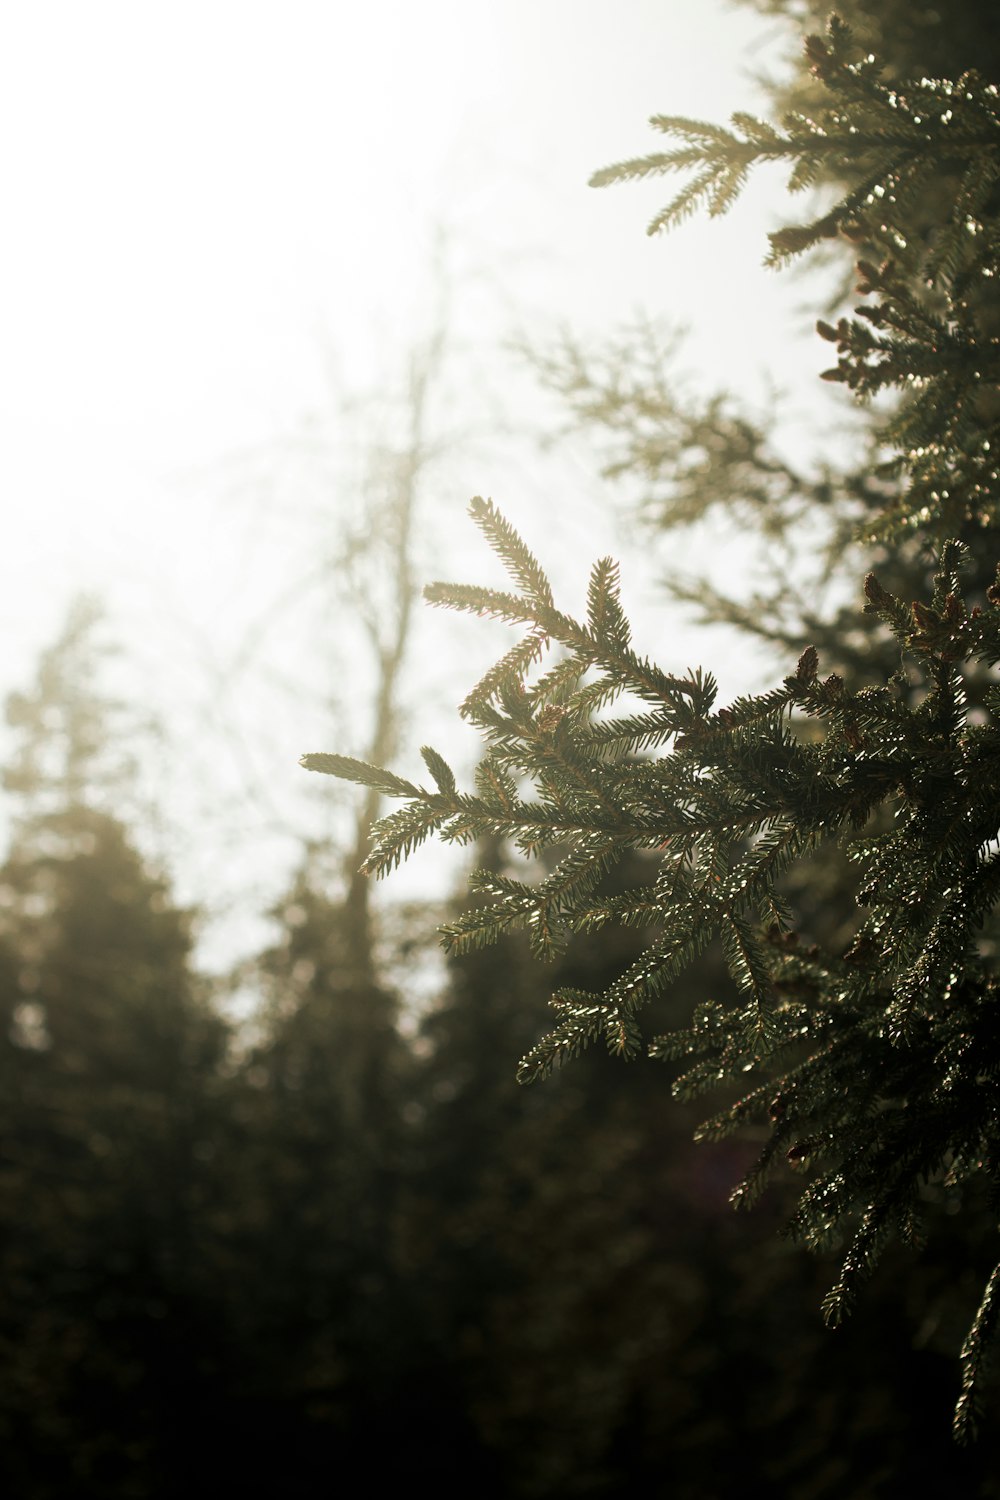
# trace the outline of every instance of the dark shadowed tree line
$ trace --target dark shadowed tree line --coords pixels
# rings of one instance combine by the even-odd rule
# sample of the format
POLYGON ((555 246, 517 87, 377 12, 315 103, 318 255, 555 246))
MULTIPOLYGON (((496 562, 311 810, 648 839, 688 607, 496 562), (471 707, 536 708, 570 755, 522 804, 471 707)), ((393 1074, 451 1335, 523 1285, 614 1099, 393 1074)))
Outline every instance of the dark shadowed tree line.
MULTIPOLYGON (((535 1091, 517 1088, 511 1059, 538 1036, 548 990, 520 941, 457 961, 415 1037, 399 1030, 401 997, 380 974, 374 951, 359 952, 350 899, 330 900, 313 854, 273 913, 275 939, 257 962, 259 1024, 254 1044, 240 1043, 190 959, 196 913, 180 910, 128 824, 106 808, 128 801, 128 768, 114 765, 115 715, 92 673, 97 621, 81 610, 42 662, 36 687, 8 704, 18 743, 8 775, 15 830, 0 876, 2 1035, 0 1478, 16 1496, 154 1497, 214 1491, 311 1496, 332 1493, 349 1471, 380 1485, 426 1482, 442 1493, 620 1495, 643 1489, 708 1498, 737 1488, 749 1467, 780 1495, 890 1495, 903 1476, 934 1475, 975 1488, 988 1468, 989 1441, 969 1456, 952 1449, 945 1415, 955 1380, 948 1317, 957 1279, 975 1280, 947 1238, 930 1248, 921 1296, 943 1307, 913 1348, 912 1286, 890 1280, 863 1330, 829 1336, 816 1316, 825 1270, 774 1236, 781 1205, 740 1221, 727 1205, 730 1186, 750 1158, 742 1144, 690 1148, 696 1115, 671 1099, 662 1063, 624 1069, 600 1055, 535 1091)), ((575 952, 558 976, 570 984, 629 958, 629 935, 575 952)), ((698 978, 706 986, 726 983, 719 959, 710 953, 698 978)), ((664 1001, 664 1017, 691 1004, 681 991, 664 1001)), ((503 849, 483 846, 482 862, 500 871, 503 849)), ((624 888, 644 872, 618 872, 624 888)))

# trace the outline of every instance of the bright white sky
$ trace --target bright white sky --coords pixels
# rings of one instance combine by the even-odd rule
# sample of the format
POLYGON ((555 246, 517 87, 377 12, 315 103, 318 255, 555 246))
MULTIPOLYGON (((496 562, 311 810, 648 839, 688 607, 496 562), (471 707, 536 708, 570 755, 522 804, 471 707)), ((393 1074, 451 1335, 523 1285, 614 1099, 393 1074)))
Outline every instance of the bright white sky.
MULTIPOLYGON (((335 0, 41 0, 0 10, 0 181, 5 221, 0 308, 0 489, 4 520, 0 567, 1 692, 24 680, 77 588, 102 591, 165 717, 191 715, 201 658, 224 661, 264 599, 281 593, 280 513, 234 507, 228 477, 233 455, 263 455, 329 399, 329 364, 347 392, 371 389, 425 326, 429 252, 436 227, 444 226, 457 287, 454 316, 472 387, 514 325, 543 333, 563 321, 596 337, 642 308, 693 329, 686 363, 708 383, 759 392, 768 369, 793 390, 812 380, 822 358, 792 290, 759 268, 779 194, 772 178, 728 219, 647 241, 643 227, 671 184, 593 191, 585 185, 595 167, 657 147, 645 120, 655 111, 720 119, 759 102, 749 74, 774 61, 785 40, 759 16, 710 0, 401 0, 348 4, 335 0), (263 524, 268 547, 248 565, 248 530, 263 524)), ((511 433, 506 462, 484 473, 481 459, 453 465, 439 503, 452 531, 470 494, 492 492, 546 559, 588 560, 618 543, 599 506, 576 510, 574 461, 568 459, 564 489, 541 490, 532 449, 511 433)), ((295 778, 297 753, 314 747, 313 714, 290 715, 266 776, 295 778)), ((208 848, 191 861, 191 895, 224 878, 208 848)))

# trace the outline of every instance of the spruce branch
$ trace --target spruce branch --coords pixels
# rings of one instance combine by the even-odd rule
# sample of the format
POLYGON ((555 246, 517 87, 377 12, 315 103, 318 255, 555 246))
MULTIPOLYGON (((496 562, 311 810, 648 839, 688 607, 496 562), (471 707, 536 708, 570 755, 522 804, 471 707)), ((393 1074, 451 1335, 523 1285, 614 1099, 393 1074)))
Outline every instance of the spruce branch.
MULTIPOLYGON (((602 558, 591 572, 583 621, 559 610, 541 564, 491 501, 473 500, 470 513, 513 580, 509 589, 437 583, 426 591, 430 603, 511 624, 518 637, 466 698, 461 711, 485 741, 473 793, 463 793, 440 754, 424 749, 433 791, 343 755, 309 755, 302 762, 404 802, 378 825, 367 869, 384 874, 430 835, 462 845, 487 837, 547 863, 536 882, 488 870, 474 879, 482 900, 443 930, 448 951, 465 954, 522 928, 536 957, 552 959, 577 937, 620 925, 640 934, 642 948, 603 989, 562 988, 551 998, 556 1022, 521 1061, 520 1079, 538 1079, 595 1043, 626 1059, 643 1051, 645 1010, 716 943, 732 981, 721 999, 699 1003, 691 1025, 649 1044, 652 1055, 687 1059, 679 1096, 738 1082, 742 1097, 702 1126, 705 1140, 758 1121, 768 1137, 733 1201, 751 1203, 778 1168, 798 1173, 803 1186, 787 1231, 812 1249, 850 1243, 825 1308, 831 1323, 844 1316, 891 1238, 917 1243, 928 1186, 983 1179, 1000 1200, 1000 985, 995 972, 1000 943, 1000 579, 985 581, 984 540, 1000 522, 1000 336, 994 310, 1000 239, 1000 93, 977 76, 892 82, 836 18, 805 50, 826 102, 774 124, 737 114, 728 128, 663 114, 652 124, 677 146, 603 170, 596 185, 676 172, 691 175, 650 227, 671 225, 699 206, 723 214, 758 163, 787 160, 792 191, 837 181, 839 197, 815 219, 771 235, 772 265, 834 236, 850 244, 862 306, 817 330, 838 356, 826 377, 864 400, 893 396, 893 409, 874 431, 871 471, 836 489, 825 476, 810 482, 774 454, 766 430, 720 400, 705 414, 682 412, 660 378, 650 393, 620 380, 611 359, 600 391, 571 353, 558 377, 585 414, 600 412, 625 444, 614 463, 649 476, 674 475, 661 511, 674 523, 704 513, 706 474, 720 474, 720 503, 771 516, 773 536, 808 503, 850 508, 857 535, 883 545, 859 611, 839 613, 845 645, 816 629, 791 644, 785 575, 760 629, 789 655, 779 684, 720 707, 710 674, 666 672, 635 648, 614 562, 602 558), (811 929, 834 844, 844 848, 857 902, 849 934, 821 946, 811 929), (637 853, 649 878, 637 890, 614 890, 608 877, 625 855, 637 853), (842 660, 866 665, 867 684, 859 687, 842 660)), ((959 1437, 971 1432, 985 1357, 1000 1307, 995 1271, 965 1347, 965 1382, 955 1421, 959 1437)))
MULTIPOLYGON (((968 163, 946 218, 949 235, 964 233, 987 203, 1000 170, 1000 102, 996 88, 968 75, 959 89, 948 82, 924 79, 895 88, 878 80, 878 63, 872 58, 853 59, 851 33, 833 18, 826 39, 809 37, 805 50, 830 99, 815 116, 788 114, 781 129, 741 112, 732 117, 732 129, 669 115, 653 116, 652 127, 683 142, 676 149, 616 163, 593 174, 590 185, 597 187, 695 169, 695 175, 649 223, 650 235, 673 226, 703 205, 712 217, 724 213, 736 199, 753 167, 769 160, 791 160, 790 191, 800 191, 822 176, 855 177, 855 183, 832 208, 810 223, 773 232, 769 264, 776 265, 849 227, 873 208, 892 221, 893 208, 942 157, 968 163)), ((931 280, 956 269, 962 255, 945 235, 925 264, 931 280)), ((903 237, 891 222, 885 222, 881 233, 903 237)))
POLYGON ((974 1437, 980 1414, 980 1384, 986 1369, 991 1340, 995 1337, 998 1318, 1000 1314, 1000 1265, 997 1265, 991 1274, 982 1300, 962 1349, 963 1374, 961 1394, 955 1410, 954 1433, 959 1442, 965 1443, 974 1437))

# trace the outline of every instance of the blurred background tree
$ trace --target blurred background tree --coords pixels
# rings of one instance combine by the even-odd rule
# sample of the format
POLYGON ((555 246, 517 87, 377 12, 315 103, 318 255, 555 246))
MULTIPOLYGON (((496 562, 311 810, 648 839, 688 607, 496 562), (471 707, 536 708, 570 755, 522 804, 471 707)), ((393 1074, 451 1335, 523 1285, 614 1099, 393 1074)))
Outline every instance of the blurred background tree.
MULTIPOLYGON (((35 687, 7 703, 17 743, 7 780, 15 812, 11 844, 0 875, 3 964, 2 1210, 5 1299, 0 1417, 4 1431, 2 1467, 11 1494, 44 1495, 146 1493, 139 1475, 160 1471, 166 1488, 177 1481, 176 1434, 200 1425, 191 1375, 212 1366, 218 1303, 204 1257, 216 1184, 213 1163, 226 1031, 190 961, 193 915, 176 907, 164 878, 143 855, 125 821, 109 808, 129 804, 128 759, 121 754, 128 723, 97 682, 101 623, 93 607, 82 601, 72 611, 62 636, 42 658, 35 687)), ((133 733, 129 751, 142 754, 133 733)))

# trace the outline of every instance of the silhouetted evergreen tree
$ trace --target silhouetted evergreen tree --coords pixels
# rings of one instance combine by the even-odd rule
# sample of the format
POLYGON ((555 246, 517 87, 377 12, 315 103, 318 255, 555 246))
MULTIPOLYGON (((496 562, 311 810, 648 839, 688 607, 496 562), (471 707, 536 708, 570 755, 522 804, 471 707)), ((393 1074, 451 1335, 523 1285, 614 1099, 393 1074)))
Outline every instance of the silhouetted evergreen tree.
POLYGON ((246 1111, 240 1157, 247 1194, 240 1234, 256 1287, 250 1300, 240 1286, 232 1286, 233 1314, 251 1335, 255 1362, 243 1382, 249 1402, 261 1411, 256 1467, 287 1493, 314 1494, 318 1477, 343 1463, 383 1464, 396 1457, 396 1449, 379 1450, 379 1434, 398 1406, 412 1319, 398 1251, 408 1053, 396 1027, 397 1000, 378 975, 366 932, 353 924, 350 903, 320 894, 321 872, 309 861, 275 911, 276 941, 259 959, 263 1034, 244 1067, 246 1111))
POLYGON ((12 845, 0 873, 0 948, 3 988, 0 1202, 0 1264, 7 1292, 0 1336, 0 1463, 7 1492, 27 1497, 174 1494, 197 1439, 199 1381, 212 1359, 214 1300, 205 1269, 205 1211, 214 1194, 206 1175, 215 1143, 214 1082, 225 1034, 191 972, 191 924, 108 804, 127 794, 115 770, 115 716, 96 679, 98 619, 89 607, 76 608, 61 639, 43 656, 34 690, 11 698, 7 713, 18 739, 8 784, 16 807, 12 845))

